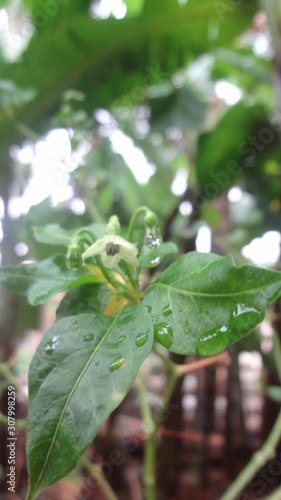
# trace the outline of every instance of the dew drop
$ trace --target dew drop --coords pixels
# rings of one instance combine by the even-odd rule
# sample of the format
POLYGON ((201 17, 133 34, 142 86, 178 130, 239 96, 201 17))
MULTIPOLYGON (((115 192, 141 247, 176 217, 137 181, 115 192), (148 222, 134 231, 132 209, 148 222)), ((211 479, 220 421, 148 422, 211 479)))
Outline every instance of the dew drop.
POLYGON ((162 322, 163 323, 158 323, 154 325, 154 335, 156 339, 157 340, 163 345, 167 348, 168 348, 172 345, 173 339, 173 331, 170 325, 166 323, 162 322))
POLYGON ((136 346, 138 347, 142 346, 147 342, 148 338, 148 334, 146 333, 139 333, 136 338, 136 346))
POLYGON ((180 311, 178 312, 182 312, 183 311, 183 307, 181 305, 178 310, 180 311))
POLYGON ((230 341, 229 333, 231 336, 231 332, 228 327, 224 325, 220 328, 215 328, 208 331, 203 334, 199 339, 196 346, 196 350, 198 354, 207 355, 211 355, 220 352, 226 348, 230 341))
POLYGON ((122 367, 126 360, 124 356, 124 355, 118 357, 109 365, 109 369, 111 373, 112 372, 122 367))
POLYGON ((97 361, 95 364, 95 366, 97 366, 98 367, 100 363, 97 361))
POLYGON ((162 311, 162 315, 165 317, 167 317, 173 313, 171 306, 171 304, 167 304, 163 309, 162 311))
POLYGON ((253 313, 261 315, 262 313, 254 307, 249 307, 244 304, 241 303, 241 304, 238 303, 232 313, 233 317, 238 317, 244 314, 251 313, 253 313))
POLYGON ((94 334, 89 334, 84 337, 83 336, 83 340, 86 342, 89 342, 93 340, 94 338, 94 334))
POLYGON ((119 344, 125 340, 125 336, 123 335, 119 337, 118 342, 119 344))
POLYGON ((48 342, 46 344, 44 348, 45 351, 47 355, 52 355, 58 344, 58 342, 59 336, 55 336, 48 342))
POLYGON ((145 305, 145 308, 149 314, 151 313, 152 309, 152 307, 148 305, 145 305))

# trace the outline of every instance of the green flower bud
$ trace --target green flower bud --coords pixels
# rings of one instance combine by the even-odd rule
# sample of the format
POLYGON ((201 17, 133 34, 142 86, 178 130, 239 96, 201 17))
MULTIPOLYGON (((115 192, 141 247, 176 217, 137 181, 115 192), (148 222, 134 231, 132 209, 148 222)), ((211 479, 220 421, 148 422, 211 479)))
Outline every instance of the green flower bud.
POLYGON ((148 209, 144 218, 144 223, 145 221, 146 226, 152 229, 154 227, 158 227, 159 221, 158 223, 158 219, 155 213, 148 209))
POLYGON ((118 216, 114 215, 110 217, 110 218, 106 228, 106 234, 109 235, 116 235, 120 234, 121 231, 121 227, 118 216))
POLYGON ((78 244, 72 243, 68 248, 68 250, 66 258, 66 263, 68 268, 71 269, 76 270, 80 268, 83 264, 82 253, 81 249, 78 244))

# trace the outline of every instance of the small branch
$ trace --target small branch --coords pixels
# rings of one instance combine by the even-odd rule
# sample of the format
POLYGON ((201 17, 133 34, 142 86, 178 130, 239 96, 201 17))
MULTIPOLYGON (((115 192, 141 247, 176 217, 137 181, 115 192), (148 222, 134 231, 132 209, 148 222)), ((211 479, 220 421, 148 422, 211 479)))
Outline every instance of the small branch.
POLYGON ((274 331, 273 340, 273 346, 272 353, 276 369, 280 383, 281 383, 281 346, 277 331, 274 331))
POLYGON ((145 451, 144 464, 144 470, 143 477, 146 495, 146 500, 156 500, 155 484, 156 485, 155 473, 156 451, 155 428, 155 424, 153 420, 150 408, 148 403, 145 382, 144 377, 140 371, 138 377, 138 385, 144 428, 146 435, 145 451))
POLYGON ((24 394, 20 385, 18 381, 6 363, 0 363, 0 373, 5 379, 7 383, 7 385, 11 385, 12 386, 17 390, 20 395, 26 399, 26 395, 24 394))
POLYGON ((149 209, 145 206, 143 206, 138 208, 132 217, 129 228, 128 233, 128 241, 131 242, 133 241, 133 236, 135 228, 138 218, 142 215, 146 214, 149 209))
POLYGON ((236 500, 244 488, 260 468, 264 466, 268 460, 274 458, 275 452, 275 448, 277 445, 281 435, 281 411, 280 411, 272 430, 269 435, 261 449, 258 452, 254 453, 250 461, 231 485, 221 498, 220 500, 236 500))
POLYGON ((202 368, 213 364, 220 363, 225 362, 223 363, 230 364, 231 362, 231 358, 229 354, 225 351, 217 355, 207 358, 201 359, 192 363, 178 366, 178 370, 180 375, 184 375, 186 374, 202 368))
POLYGON ((273 491, 271 495, 267 496, 264 500, 280 500, 281 498, 281 487, 278 488, 274 491, 273 491))
MULTIPOLYGON (((15 425, 16 429, 25 429, 27 425, 27 420, 25 419, 19 419, 15 420, 15 425)), ((1 412, 0 413, 0 424, 2 424, 6 426, 8 425, 8 417, 1 412)))
POLYGON ((85 469, 86 469, 93 478, 97 481, 99 485, 101 490, 107 499, 108 500, 118 500, 118 498, 115 494, 107 480, 103 474, 100 468, 95 465, 84 455, 82 455, 79 460, 79 464, 85 469))

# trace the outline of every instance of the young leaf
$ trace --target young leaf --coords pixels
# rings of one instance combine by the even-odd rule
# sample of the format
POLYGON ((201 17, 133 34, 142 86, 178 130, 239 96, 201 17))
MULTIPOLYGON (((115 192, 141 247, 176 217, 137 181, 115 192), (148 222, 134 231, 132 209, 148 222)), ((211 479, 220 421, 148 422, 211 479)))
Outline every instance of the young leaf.
POLYGON ((93 440, 101 424, 119 404, 126 395, 141 364, 151 351, 153 342, 153 326, 150 316, 142 305, 127 307, 115 315, 107 316, 100 314, 88 313, 67 317, 57 321, 51 329, 45 334, 36 351, 29 370, 29 397, 27 443, 27 457, 30 481, 28 500, 35 498, 41 490, 63 477, 75 467, 79 458, 93 440))
POLYGON ((193 354, 212 355, 223 350, 230 344, 239 340, 250 330, 263 319, 266 307, 272 303, 281 293, 281 272, 246 266, 236 268, 231 256, 222 257, 211 254, 203 254, 196 252, 192 252, 181 257, 167 269, 146 291, 144 301, 153 318, 155 338, 172 352, 183 354, 193 354))
POLYGON ((140 257, 140 268, 147 267, 151 267, 156 264, 160 262, 161 258, 167 255, 173 254, 178 252, 178 249, 175 243, 171 242, 165 242, 160 244, 160 246, 152 249, 147 246, 143 246, 142 253, 140 257))
POLYGON ((96 284, 88 284, 73 289, 67 292, 65 296, 62 300, 56 312, 57 319, 60 319, 64 317, 89 312, 95 312, 102 313, 108 304, 112 295, 112 294, 108 286, 96 284))
MULTIPOLYGON (((71 243, 74 236, 78 229, 66 229, 62 228, 59 224, 53 223, 55 224, 49 224, 42 226, 33 227, 33 231, 35 239, 39 242, 44 244, 53 245, 61 245, 67 248, 71 243)), ((92 224, 92 225, 80 228, 79 230, 82 231, 83 229, 87 230, 92 231, 97 238, 103 237, 106 227, 104 224, 92 224)))
POLYGON ((37 264, 33 263, 19 266, 8 266, 0 268, 0 284, 5 288, 13 292, 26 295, 29 301, 33 305, 37 305, 44 302, 56 293, 73 288, 80 285, 88 283, 100 283, 104 281, 101 278, 93 273, 90 273, 85 267, 75 271, 67 268, 64 255, 56 255, 37 264))
POLYGON ((73 237, 75 233, 75 230, 66 230, 62 228, 59 224, 49 224, 49 225, 37 227, 33 227, 33 232, 36 240, 41 243, 52 245, 62 245, 68 247, 71 243, 73 237))

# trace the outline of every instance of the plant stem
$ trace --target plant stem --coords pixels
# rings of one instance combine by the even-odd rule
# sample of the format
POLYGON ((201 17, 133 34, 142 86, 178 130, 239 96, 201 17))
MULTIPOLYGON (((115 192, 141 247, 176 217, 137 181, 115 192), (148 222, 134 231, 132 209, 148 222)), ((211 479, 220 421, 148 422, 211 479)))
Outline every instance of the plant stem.
POLYGON ((88 471, 93 478, 97 481, 100 487, 100 488, 107 499, 108 500, 118 500, 118 498, 115 494, 100 468, 93 464, 90 460, 85 457, 85 455, 82 455, 79 460, 79 464, 88 471))
POLYGON ((112 274, 103 264, 101 260, 100 256, 95 256, 97 263, 106 279, 113 287, 116 291, 122 293, 122 295, 129 299, 129 300, 133 300, 127 288, 125 287, 114 278, 112 274))
POLYGON ((122 264, 125 272, 132 286, 136 296, 136 297, 139 303, 140 301, 140 292, 138 284, 134 278, 131 269, 131 267, 127 262, 123 261, 122 264))
POLYGON ((164 401, 162 406, 158 411, 156 417, 156 421, 155 436, 159 426, 162 422, 165 415, 167 411, 168 406, 174 391, 176 385, 179 378, 180 374, 178 370, 178 366, 176 365, 177 368, 172 370, 171 373, 166 390, 164 394, 164 401))
POLYGON ((0 363, 0 375, 1 373, 7 382, 7 384, 13 386, 18 392, 22 396, 26 399, 26 395, 23 392, 21 387, 16 378, 12 372, 9 368, 5 363, 0 363))
POLYGON ((144 214, 149 210, 148 207, 144 206, 142 206, 137 209, 131 219, 129 228, 128 233, 128 241, 131 242, 133 241, 133 235, 137 221, 140 216, 144 214))
POLYGON ((281 496, 281 487, 278 488, 274 491, 273 491, 271 495, 267 496, 264 500, 280 500, 281 496))
MULTIPOLYGON (((27 424, 27 420, 25 419, 18 419, 15 421, 15 425, 16 429, 26 429, 27 424)), ((8 417, 1 412, 0 413, 0 424, 8 425, 8 417)))
POLYGON ((178 370, 181 376, 182 376, 190 372, 192 372, 202 368, 222 361, 228 363, 226 364, 230 364, 231 360, 230 356, 227 352, 223 352, 219 354, 208 358, 201 359, 192 363, 187 364, 178 366, 178 370))
POLYGON ((250 461, 231 485, 228 489, 223 495, 220 500, 235 500, 250 480, 262 466, 264 466, 267 461, 274 458, 276 445, 277 445, 281 435, 281 411, 280 411, 271 432, 261 448, 258 452, 254 453, 250 461))
POLYGON ((273 340, 273 346, 272 353, 275 364, 276 369, 280 383, 281 383, 281 346, 277 331, 274 331, 273 340))
POLYGON ((140 371, 138 377, 138 387, 139 391, 142 414, 144 426, 146 433, 145 453, 144 460, 144 471, 143 475, 144 483, 146 494, 146 500, 156 500, 156 493, 155 489, 156 483, 155 476, 156 454, 155 425, 148 402, 146 389, 144 377, 140 371))

